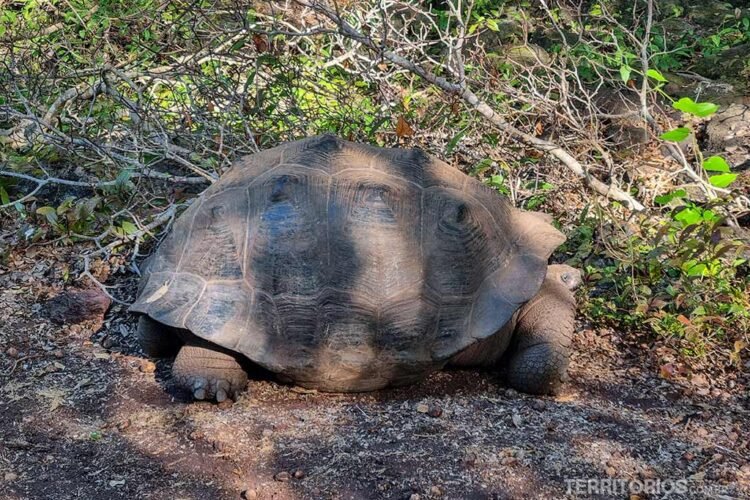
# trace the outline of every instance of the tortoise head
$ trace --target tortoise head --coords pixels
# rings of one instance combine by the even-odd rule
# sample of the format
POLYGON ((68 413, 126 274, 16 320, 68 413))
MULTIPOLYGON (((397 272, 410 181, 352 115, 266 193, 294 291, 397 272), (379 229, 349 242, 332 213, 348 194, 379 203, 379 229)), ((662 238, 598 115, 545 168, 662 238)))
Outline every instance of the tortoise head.
POLYGON ((548 265, 547 275, 547 279, 553 279, 563 284, 568 289, 572 291, 579 287, 582 283, 582 274, 580 270, 563 264, 548 265))

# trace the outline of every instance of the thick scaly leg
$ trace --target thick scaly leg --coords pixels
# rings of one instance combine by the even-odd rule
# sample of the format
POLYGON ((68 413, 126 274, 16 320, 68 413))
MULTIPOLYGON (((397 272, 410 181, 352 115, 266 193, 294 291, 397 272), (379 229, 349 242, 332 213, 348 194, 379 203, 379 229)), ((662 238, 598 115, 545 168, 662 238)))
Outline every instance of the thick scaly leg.
POLYGON ((521 309, 509 352, 506 358, 505 375, 508 384, 519 391, 535 394, 556 394, 567 377, 567 372, 574 329, 575 301, 572 290, 580 281, 580 272, 566 266, 550 266, 550 270, 539 293, 521 309))
POLYGON ((176 384, 192 393, 196 400, 214 400, 221 402, 229 398, 236 399, 237 395, 244 390, 248 379, 246 372, 237 361, 236 355, 228 353, 215 346, 209 344, 201 345, 187 344, 180 349, 173 366, 173 376, 176 384))
POLYGON ((140 344, 144 352, 150 357, 158 358, 165 357, 172 357, 177 353, 182 343, 179 338, 172 329, 156 321, 145 315, 141 315, 138 320, 137 335, 140 344))

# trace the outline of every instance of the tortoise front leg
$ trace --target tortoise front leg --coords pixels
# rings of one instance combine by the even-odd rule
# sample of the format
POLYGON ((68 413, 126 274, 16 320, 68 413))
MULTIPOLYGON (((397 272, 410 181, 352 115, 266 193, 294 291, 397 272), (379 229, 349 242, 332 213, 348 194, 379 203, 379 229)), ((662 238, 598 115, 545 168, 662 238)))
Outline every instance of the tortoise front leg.
POLYGON ((574 329, 575 301, 572 290, 580 281, 580 272, 567 266, 550 266, 547 277, 539 293, 520 310, 510 349, 506 357, 504 374, 507 382, 510 386, 523 392, 534 394, 556 394, 567 377, 567 372, 574 329), (572 272, 571 281, 560 279, 566 275, 562 272, 572 272))
POLYGON ((171 328, 152 319, 146 315, 140 315, 137 328, 137 336, 142 349, 150 357, 156 358, 171 357, 177 353, 182 343, 175 331, 171 328))
POLYGON ((247 374, 238 361, 235 353, 231 353, 208 343, 198 345, 189 343, 181 348, 174 362, 172 371, 174 379, 177 385, 193 394, 194 398, 198 400, 210 400, 215 399, 219 403, 229 398, 236 399, 239 393, 245 389, 248 379, 247 374))

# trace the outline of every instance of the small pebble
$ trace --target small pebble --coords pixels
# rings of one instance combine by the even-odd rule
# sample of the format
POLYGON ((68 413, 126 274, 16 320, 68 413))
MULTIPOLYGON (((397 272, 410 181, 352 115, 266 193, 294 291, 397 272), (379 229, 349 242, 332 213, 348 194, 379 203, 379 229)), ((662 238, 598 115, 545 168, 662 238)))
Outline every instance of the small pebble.
POLYGON ((16 480, 18 476, 17 475, 17 474, 12 472, 8 472, 4 474, 4 479, 6 482, 10 482, 16 480))
POLYGON ((119 431, 123 431, 130 427, 131 423, 132 422, 128 419, 126 419, 118 424, 117 427, 119 431))
POLYGON ((421 500, 421 495, 417 494, 419 493, 413 493, 409 498, 409 500, 421 500))
POLYGON ((231 398, 227 398, 227 399, 223 401, 218 403, 217 405, 219 409, 224 410, 231 408, 233 406, 234 402, 231 398))
POLYGON ((6 351, 6 353, 9 357, 14 358, 18 358, 19 354, 18 350, 14 347, 10 346, 6 351))
POLYGON ((712 457, 713 461, 714 461, 717 463, 721 463, 724 461, 724 457, 723 455, 719 453, 715 453, 712 457))
POLYGON ((101 343, 102 347, 106 349, 110 349, 115 346, 119 344, 118 343, 116 339, 110 336, 107 336, 101 343))
POLYGON ((262 435, 264 437, 269 437, 273 434, 273 430, 268 428, 264 429, 263 428, 262 435))
POLYGON ((607 476, 611 478, 616 476, 617 474, 617 470, 613 467, 607 467, 606 472, 607 476))
POLYGON ((543 411, 546 409, 546 405, 545 401, 536 399, 532 404, 532 408, 537 411, 543 411))
POLYGON ((188 437, 191 440, 199 440, 204 438, 205 434, 201 431, 196 430, 196 431, 191 432, 188 437))
POLYGON ((432 486, 429 491, 431 495, 437 497, 442 496, 442 492, 443 493, 441 488, 437 486, 432 486))
POLYGON ((56 358, 60 359, 64 357, 64 353, 62 350, 58 349, 57 349, 53 351, 52 352, 53 356, 56 358))
POLYGON ((427 404, 421 403, 416 406, 416 411, 420 413, 426 413, 429 411, 429 407, 427 404))
POLYGON ((437 406, 434 406, 430 407, 427 413, 430 417, 437 418, 441 417, 443 413, 443 411, 441 407, 437 406))
POLYGON ((274 478, 276 481, 285 482, 289 481, 291 479, 291 475, 287 472, 283 471, 274 475, 274 478))
POLYGON ((656 472, 652 469, 647 468, 640 471, 640 476, 645 479, 655 479, 657 476, 656 472))
POLYGON ((510 398, 512 398, 518 395, 518 392, 515 390, 511 388, 505 390, 505 395, 510 398))
POLYGON ((305 474, 303 470, 299 469, 297 469, 294 473, 293 475, 295 479, 303 479, 305 476, 305 474))
POLYGON ((243 499, 248 500, 253 500, 258 498, 258 494, 256 490, 252 489, 250 489, 242 491, 241 496, 243 499))
POLYGON ((156 369, 156 364, 149 360, 142 360, 140 363, 139 370, 144 373, 154 373, 156 369))

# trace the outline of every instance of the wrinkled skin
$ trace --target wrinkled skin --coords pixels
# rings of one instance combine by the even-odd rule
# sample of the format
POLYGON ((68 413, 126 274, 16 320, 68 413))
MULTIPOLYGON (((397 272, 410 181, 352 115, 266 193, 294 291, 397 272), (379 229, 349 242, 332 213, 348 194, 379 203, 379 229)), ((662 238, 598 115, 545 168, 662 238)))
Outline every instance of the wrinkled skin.
POLYGON ((545 279, 537 295, 519 309, 511 321, 496 334, 471 346, 453 358, 450 364, 462 367, 493 367, 499 370, 508 385, 523 392, 534 394, 548 394, 557 392, 566 378, 574 326, 575 302, 574 291, 582 282, 581 271, 566 265, 550 265, 545 279))
MULTIPOLYGON (((508 385, 520 391, 533 394, 553 394, 558 392, 566 377, 574 326, 575 306, 574 290, 582 283, 581 271, 566 265, 550 265, 539 292, 516 312, 511 320, 495 334, 472 345, 450 359, 447 365, 464 368, 479 367, 496 369, 503 377, 508 385)), ((194 399, 223 401, 229 398, 236 398, 246 385, 247 375, 241 363, 242 356, 198 338, 184 330, 170 329, 142 315, 138 329, 140 341, 147 354, 154 357, 177 355, 172 370, 177 385, 193 394, 194 399)))

